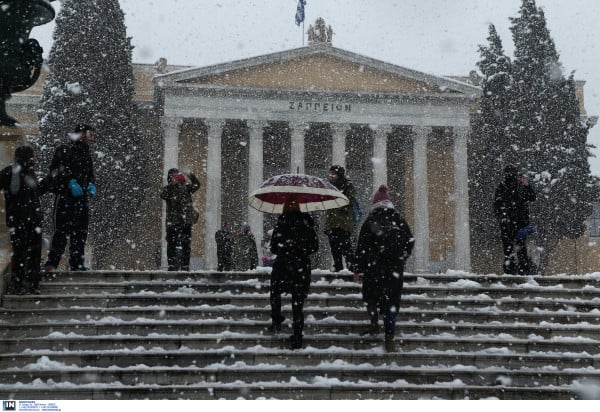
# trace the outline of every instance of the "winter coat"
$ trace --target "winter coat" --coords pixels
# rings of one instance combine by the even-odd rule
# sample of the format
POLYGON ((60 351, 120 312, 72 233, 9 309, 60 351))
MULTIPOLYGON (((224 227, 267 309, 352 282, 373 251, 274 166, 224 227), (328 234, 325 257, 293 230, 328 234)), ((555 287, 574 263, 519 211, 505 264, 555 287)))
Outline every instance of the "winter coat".
POLYGON ((407 223, 393 207, 390 202, 388 207, 377 207, 372 210, 362 226, 360 232, 352 268, 355 272, 364 274, 362 289, 363 300, 368 303, 377 303, 381 311, 399 306, 403 283, 403 275, 405 263, 412 251, 414 240, 410 229, 407 223))
POLYGON ((89 145, 79 140, 67 144, 59 146, 55 151, 50 167, 50 172, 49 176, 52 183, 52 192, 66 196, 72 197, 71 190, 68 188, 70 180, 75 179, 83 190, 84 196, 87 192, 86 189, 89 183, 95 183, 94 167, 89 145))
POLYGON ((326 211, 326 219, 324 227, 325 233, 336 228, 340 228, 351 234, 353 228, 352 205, 355 195, 355 189, 353 183, 349 180, 344 178, 334 184, 349 200, 349 204, 340 208, 330 209, 326 211))
POLYGON ((234 242, 233 253, 236 270, 246 271, 255 269, 258 265, 258 254, 255 237, 250 231, 235 237, 234 242))
POLYGON ((193 207, 193 203, 191 195, 199 189, 200 183, 194 174, 190 173, 188 176, 192 183, 183 183, 169 184, 163 187, 160 197, 166 201, 166 225, 192 225, 196 223, 196 212, 193 207))
POLYGON ((318 251, 319 243, 314 227, 314 221, 309 214, 298 211, 290 211, 280 215, 271 237, 270 250, 276 256, 271 275, 272 279, 283 284, 282 291, 289 293, 295 292, 301 299, 305 299, 309 291, 311 275, 311 264, 310 255, 318 251))
POLYGON ((42 227, 42 216, 39 197, 50 189, 47 179, 42 179, 39 183, 33 171, 24 169, 20 164, 15 163, 6 167, 0 171, 0 190, 4 191, 5 198, 6 218, 6 225, 10 228, 24 228, 35 230, 42 227))
POLYGON ((509 230, 515 232, 519 229, 527 226, 530 222, 528 202, 536 200, 536 195, 531 185, 526 186, 519 183, 517 179, 507 179, 498 186, 495 193, 494 208, 495 215, 503 229, 509 230))

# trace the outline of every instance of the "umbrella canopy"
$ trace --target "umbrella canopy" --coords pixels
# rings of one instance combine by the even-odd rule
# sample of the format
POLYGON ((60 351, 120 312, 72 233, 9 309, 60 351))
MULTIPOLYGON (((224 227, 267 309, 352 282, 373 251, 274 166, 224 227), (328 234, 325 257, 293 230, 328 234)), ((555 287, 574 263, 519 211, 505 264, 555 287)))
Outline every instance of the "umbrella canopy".
POLYGON ((250 206, 260 211, 270 213, 282 213, 284 204, 293 196, 297 199, 301 212, 307 212, 337 208, 348 205, 349 201, 344 194, 329 182, 315 176, 300 174, 285 174, 272 177, 262 183, 260 187, 251 194, 249 198, 249 202, 250 206))

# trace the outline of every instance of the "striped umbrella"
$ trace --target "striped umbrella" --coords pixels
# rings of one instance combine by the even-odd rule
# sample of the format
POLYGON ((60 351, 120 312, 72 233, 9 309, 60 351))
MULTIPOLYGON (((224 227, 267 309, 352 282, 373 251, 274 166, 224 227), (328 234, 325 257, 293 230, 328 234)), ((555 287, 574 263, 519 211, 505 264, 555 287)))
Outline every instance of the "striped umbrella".
POLYGON ((290 198, 294 197, 297 201, 302 212, 307 212, 331 209, 342 207, 348 205, 349 201, 344 194, 329 182, 316 176, 301 174, 284 174, 269 178, 260 185, 249 197, 249 205, 254 208, 263 212, 279 214, 283 212, 283 206, 290 198))

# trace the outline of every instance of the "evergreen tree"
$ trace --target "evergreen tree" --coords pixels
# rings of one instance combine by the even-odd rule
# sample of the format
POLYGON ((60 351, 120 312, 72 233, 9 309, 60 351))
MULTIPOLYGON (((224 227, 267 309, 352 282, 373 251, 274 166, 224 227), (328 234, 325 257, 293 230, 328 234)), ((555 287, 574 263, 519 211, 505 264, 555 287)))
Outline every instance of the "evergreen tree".
POLYGON ((498 173, 505 161, 502 148, 508 143, 509 116, 505 109, 510 99, 511 75, 511 65, 510 58, 505 55, 501 40, 497 33, 494 25, 489 25, 488 46, 478 46, 481 57, 478 66, 483 75, 481 86, 483 90, 476 127, 479 131, 479 136, 474 140, 470 142, 470 186, 469 190, 471 195, 470 209, 473 239, 480 250, 488 250, 499 241, 499 234, 493 210, 490 206, 493 201, 495 188, 493 184, 499 177, 498 173))
POLYGON ((133 102, 134 82, 131 58, 132 52, 131 39, 127 37, 123 13, 117 0, 97 0, 93 1, 65 0, 56 21, 53 44, 48 61, 49 71, 39 111, 41 135, 38 144, 42 161, 47 165, 57 145, 66 143, 67 133, 72 132, 77 123, 89 123, 97 129, 93 148, 98 195, 91 203, 90 232, 92 236, 96 265, 101 268, 109 266, 111 262, 106 261, 106 254, 114 240, 122 237, 135 219, 136 209, 143 197, 144 175, 141 171, 140 149, 141 135, 137 129, 136 109, 133 102))
MULTIPOLYGON (((508 84, 505 96, 507 100, 496 106, 485 90, 482 98, 482 114, 484 137, 498 132, 498 139, 487 141, 493 146, 495 141, 498 147, 488 149, 498 158, 497 170, 499 174, 505 164, 513 164, 528 174, 539 198, 531 204, 532 220, 538 227, 537 248, 540 252, 539 273, 545 273, 549 255, 562 238, 577 238, 583 234, 586 220, 591 213, 593 201, 597 200, 599 193, 597 179, 591 175, 588 161, 591 146, 586 144, 589 127, 582 120, 573 77, 565 79, 556 49, 547 27, 543 10, 537 7, 534 0, 523 0, 518 17, 511 18, 511 30, 515 48, 514 59, 511 66, 511 80, 508 84), (484 117, 483 113, 489 111, 489 105, 503 113, 498 118, 484 117), (505 139, 501 139, 499 127, 505 127, 505 139), (493 124, 496 119, 499 123, 493 124)), ((480 66, 488 81, 497 77, 494 72, 484 72, 490 68, 488 54, 483 53, 480 66)))

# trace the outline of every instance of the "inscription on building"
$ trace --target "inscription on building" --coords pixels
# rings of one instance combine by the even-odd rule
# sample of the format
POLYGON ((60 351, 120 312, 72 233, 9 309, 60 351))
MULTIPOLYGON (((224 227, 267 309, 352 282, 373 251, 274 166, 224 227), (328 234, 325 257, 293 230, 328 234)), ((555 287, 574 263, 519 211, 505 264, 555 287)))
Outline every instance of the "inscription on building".
POLYGON ((305 111, 316 112, 320 114, 325 113, 343 112, 350 113, 352 108, 350 103, 330 102, 301 101, 300 101, 289 101, 289 111, 305 111))

